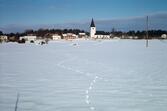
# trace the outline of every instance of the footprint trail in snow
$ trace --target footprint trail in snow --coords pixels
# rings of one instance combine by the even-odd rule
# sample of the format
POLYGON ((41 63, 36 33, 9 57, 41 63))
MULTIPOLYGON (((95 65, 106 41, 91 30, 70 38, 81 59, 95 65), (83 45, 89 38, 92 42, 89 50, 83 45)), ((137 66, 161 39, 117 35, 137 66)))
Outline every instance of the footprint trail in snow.
MULTIPOLYGON (((91 73, 82 71, 78 69, 77 69, 64 65, 66 62, 74 61, 74 60, 78 58, 76 57, 72 57, 74 58, 64 60, 58 63, 57 66, 67 70, 72 71, 79 74, 83 74, 89 77, 93 77, 91 76, 95 75, 94 78, 90 83, 88 88, 86 89, 85 94, 85 102, 89 107, 90 110, 95 110, 96 108, 91 104, 90 93, 93 89, 98 79, 106 81, 108 81, 96 75, 100 75, 100 73, 91 73)), ((84 60, 87 62, 88 62, 88 60, 84 60)))
POLYGON ((90 110, 95 110, 95 107, 91 105, 90 95, 89 94, 93 88, 96 82, 99 77, 97 76, 95 76, 95 77, 91 82, 88 88, 85 92, 86 93, 85 96, 85 101, 88 106, 89 104, 90 110))

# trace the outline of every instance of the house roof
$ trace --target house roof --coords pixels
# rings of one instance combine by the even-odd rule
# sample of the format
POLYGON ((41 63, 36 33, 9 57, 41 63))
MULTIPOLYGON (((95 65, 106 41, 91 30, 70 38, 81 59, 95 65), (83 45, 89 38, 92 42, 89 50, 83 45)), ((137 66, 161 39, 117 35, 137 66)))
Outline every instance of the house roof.
POLYGON ((93 18, 92 19, 90 27, 95 27, 95 24, 93 18))

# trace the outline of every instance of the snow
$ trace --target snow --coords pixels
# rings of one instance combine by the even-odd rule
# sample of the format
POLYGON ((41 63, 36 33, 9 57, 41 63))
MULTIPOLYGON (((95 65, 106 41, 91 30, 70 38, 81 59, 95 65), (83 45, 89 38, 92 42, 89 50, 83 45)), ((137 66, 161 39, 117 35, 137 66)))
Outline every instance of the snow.
POLYGON ((14 110, 18 92, 20 95, 18 106, 18 111, 92 111, 90 110, 99 111, 166 111, 167 109, 167 41, 151 40, 148 48, 145 47, 145 40, 121 40, 93 41, 85 40, 81 41, 60 41, 52 42, 46 45, 24 44, 10 43, 0 44, 0 109, 3 111, 9 111, 14 110))

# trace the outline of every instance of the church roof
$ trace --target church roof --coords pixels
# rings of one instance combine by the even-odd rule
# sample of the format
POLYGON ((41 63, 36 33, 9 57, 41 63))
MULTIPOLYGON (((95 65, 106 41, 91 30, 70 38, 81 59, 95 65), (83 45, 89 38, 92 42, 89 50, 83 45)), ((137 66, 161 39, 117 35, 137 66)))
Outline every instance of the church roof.
POLYGON ((96 34, 94 35, 109 35, 109 33, 108 32, 100 31, 96 31, 96 34))
POLYGON ((90 27, 95 27, 95 24, 93 19, 92 19, 90 27))

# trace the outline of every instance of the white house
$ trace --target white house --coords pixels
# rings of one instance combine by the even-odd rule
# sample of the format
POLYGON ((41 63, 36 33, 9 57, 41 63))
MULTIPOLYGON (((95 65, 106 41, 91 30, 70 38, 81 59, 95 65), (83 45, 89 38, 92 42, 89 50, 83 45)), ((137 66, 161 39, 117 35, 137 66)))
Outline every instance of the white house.
POLYGON ((79 33, 78 36, 78 38, 87 38, 87 37, 86 33, 79 33))
POLYGON ((0 36, 0 41, 3 42, 7 42, 8 38, 7 36, 3 35, 0 36))
POLYGON ((36 41, 37 37, 35 36, 23 36, 18 39, 21 40, 23 39, 30 42, 32 41, 36 41))
POLYGON ((62 34, 63 38, 67 40, 76 39, 77 37, 77 35, 72 33, 68 33, 66 34, 62 34))
POLYGON ((53 34, 52 36, 52 40, 57 40, 61 39, 61 36, 57 34, 53 34))
POLYGON ((92 19, 90 27, 90 37, 93 39, 110 39, 110 35, 106 35, 98 34, 96 32, 96 27, 93 19, 92 19))
POLYGON ((161 37, 163 39, 167 39, 167 34, 162 34, 161 37))

